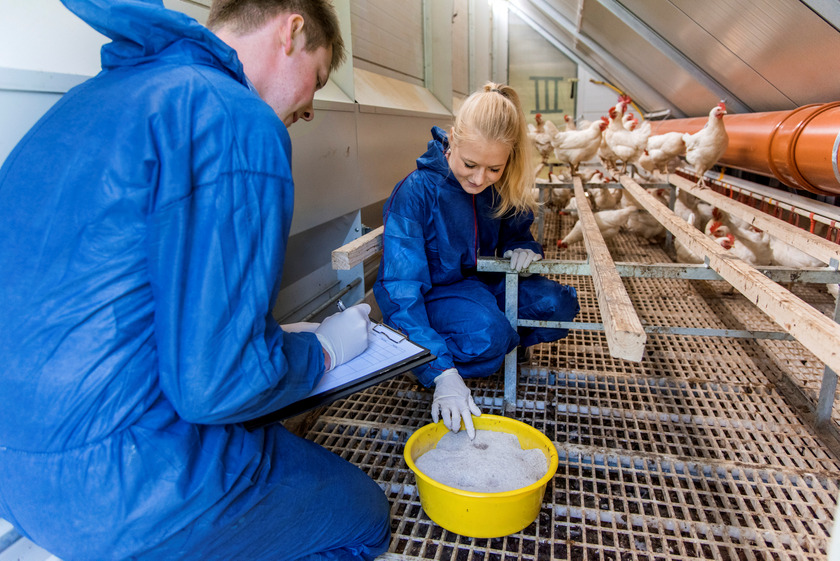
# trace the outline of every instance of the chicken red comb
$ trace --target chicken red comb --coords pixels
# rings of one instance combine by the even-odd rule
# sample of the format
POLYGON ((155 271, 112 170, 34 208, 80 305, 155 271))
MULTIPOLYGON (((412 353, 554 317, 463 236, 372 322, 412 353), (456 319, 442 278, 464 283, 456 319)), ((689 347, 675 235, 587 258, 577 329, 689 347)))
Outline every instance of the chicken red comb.
POLYGON ((535 116, 535 118, 540 118, 542 117, 541 113, 536 113, 535 116))
POLYGON ((725 101, 721 101, 716 105, 719 107, 725 111, 726 111, 725 101))
POLYGON ((620 102, 629 103, 627 104, 632 103, 632 99, 628 96, 626 94, 622 94, 618 98, 620 102))
MULTIPOLYGON (((607 123, 609 122, 609 120, 606 116, 602 116, 601 119, 603 121, 607 123)), ((614 108, 611 108, 610 110, 611 114, 614 110, 614 108)))

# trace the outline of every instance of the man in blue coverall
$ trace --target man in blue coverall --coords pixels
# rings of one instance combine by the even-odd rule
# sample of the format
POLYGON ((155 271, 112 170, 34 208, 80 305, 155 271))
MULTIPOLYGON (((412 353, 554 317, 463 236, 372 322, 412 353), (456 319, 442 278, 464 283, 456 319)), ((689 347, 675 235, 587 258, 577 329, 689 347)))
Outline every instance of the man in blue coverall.
POLYGON ((326 319, 314 332, 283 331, 269 313, 277 296, 292 215, 294 193, 288 125, 313 118, 312 98, 345 56, 334 8, 325 0, 218 0, 211 9, 207 29, 185 15, 164 9, 160 0, 62 0, 66 7, 112 41, 102 48, 102 72, 67 93, 25 136, 0 168, 0 295, 0 514, 24 535, 64 560, 147 559, 371 559, 387 549, 390 539, 389 504, 380 488, 358 468, 276 424, 249 433, 241 424, 306 396, 326 370, 355 356, 367 346, 368 306, 360 305, 326 319))

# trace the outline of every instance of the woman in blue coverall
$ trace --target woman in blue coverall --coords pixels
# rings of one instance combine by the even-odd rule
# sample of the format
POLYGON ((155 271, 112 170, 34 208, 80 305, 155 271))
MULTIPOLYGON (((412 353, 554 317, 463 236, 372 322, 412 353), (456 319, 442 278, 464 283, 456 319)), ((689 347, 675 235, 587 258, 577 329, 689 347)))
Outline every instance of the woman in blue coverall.
MULTIPOLYGON (((508 86, 489 83, 465 100, 448 135, 435 126, 426 153, 417 159, 417 169, 398 184, 384 206, 383 256, 373 290, 386 322, 406 333, 414 341, 430 349, 437 359, 414 372, 422 384, 435 387, 431 414, 436 423, 441 416, 446 426, 457 433, 462 421, 471 439, 474 435, 473 415, 481 415, 462 377, 486 377, 500 369, 505 355, 518 345, 529 346, 566 337, 567 330, 540 328, 512 328, 504 313, 504 274, 477 272, 476 267, 478 256, 510 257, 512 267, 519 272, 544 255, 529 230, 534 218, 532 154, 525 120, 516 91, 508 86)), ((539 276, 522 276, 519 285, 519 318, 536 320, 571 321, 579 311, 576 289, 539 276)))
POLYGON ((215 0, 206 28, 185 15, 166 10, 159 0, 63 0, 65 6, 113 41, 102 48, 102 72, 65 94, 19 143, 0 169, 0 284, 3 293, 0 320, 0 512, 20 533, 64 560, 188 560, 373 559, 388 548, 390 537, 389 503, 378 485, 353 464, 275 424, 249 432, 242 424, 305 397, 327 369, 355 356, 367 346, 368 306, 355 306, 324 320, 312 333, 279 326, 270 314, 278 294, 292 215, 294 193, 288 125, 313 118, 313 95, 345 57, 334 8, 324 0, 215 0))

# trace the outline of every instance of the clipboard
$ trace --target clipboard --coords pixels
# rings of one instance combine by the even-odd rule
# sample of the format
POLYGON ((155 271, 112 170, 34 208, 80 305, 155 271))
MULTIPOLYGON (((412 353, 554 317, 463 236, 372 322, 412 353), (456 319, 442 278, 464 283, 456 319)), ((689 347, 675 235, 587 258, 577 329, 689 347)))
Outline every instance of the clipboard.
POLYGON ((277 422, 327 404, 382 382, 435 359, 429 350, 411 341, 402 333, 378 322, 371 328, 369 345, 364 353, 326 373, 312 391, 305 397, 280 409, 244 423, 245 428, 251 431, 270 423, 277 422))

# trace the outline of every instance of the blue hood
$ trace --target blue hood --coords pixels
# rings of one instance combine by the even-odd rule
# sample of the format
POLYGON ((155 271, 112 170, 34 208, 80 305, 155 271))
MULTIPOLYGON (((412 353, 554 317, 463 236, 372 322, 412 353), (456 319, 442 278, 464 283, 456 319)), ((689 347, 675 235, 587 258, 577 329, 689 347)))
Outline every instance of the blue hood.
POLYGON ((101 52, 102 69, 112 69, 125 66, 136 66, 148 61, 177 42, 186 40, 199 43, 222 63, 226 69, 243 84, 247 83, 242 66, 234 50, 194 19, 184 14, 166 9, 160 0, 61 0, 66 7, 98 32, 110 38, 112 42, 103 46, 101 52))
POLYGON ((437 126, 433 126, 431 130, 432 138, 427 144, 427 151, 416 160, 418 169, 428 169, 436 172, 445 177, 451 175, 449 164, 444 155, 449 146, 449 141, 447 133, 441 128, 437 126))

